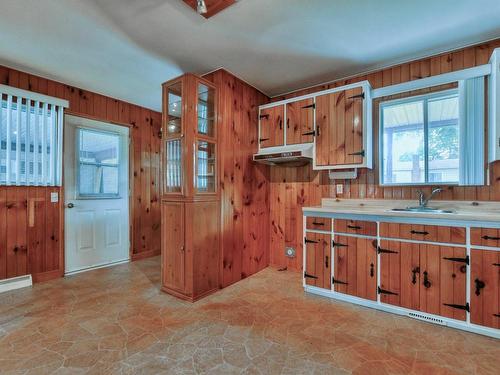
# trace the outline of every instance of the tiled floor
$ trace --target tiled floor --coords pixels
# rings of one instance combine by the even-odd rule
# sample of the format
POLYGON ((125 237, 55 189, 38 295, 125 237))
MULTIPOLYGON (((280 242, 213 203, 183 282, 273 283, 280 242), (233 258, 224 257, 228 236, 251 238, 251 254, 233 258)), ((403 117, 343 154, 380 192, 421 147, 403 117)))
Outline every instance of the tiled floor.
POLYGON ((159 291, 159 259, 155 258, 36 285, 32 288, 0 295, 0 373, 25 374, 82 374, 173 374, 182 373, 241 374, 381 374, 500 374, 500 341, 346 304, 304 294, 298 274, 268 269, 195 304, 181 302, 159 291))

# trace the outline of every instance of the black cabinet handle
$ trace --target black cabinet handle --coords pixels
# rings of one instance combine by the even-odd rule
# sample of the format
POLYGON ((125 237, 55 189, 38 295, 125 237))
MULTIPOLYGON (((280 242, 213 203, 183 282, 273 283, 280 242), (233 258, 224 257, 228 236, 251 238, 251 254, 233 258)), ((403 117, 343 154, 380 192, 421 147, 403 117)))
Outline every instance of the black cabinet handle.
POLYGON ((488 240, 500 240, 500 237, 494 237, 486 235, 482 236, 483 239, 488 240))
POLYGON ((282 121, 280 118, 279 123, 279 127, 281 131, 282 128, 282 121))
POLYGON ((320 135, 320 126, 318 125, 316 125, 316 134, 315 134, 318 138, 320 135))
POLYGON ((428 278, 428 272, 426 271, 423 272, 424 278, 423 284, 426 289, 430 288, 432 285, 428 278))
POLYGON ((374 275, 374 265, 372 262, 370 265, 370 277, 372 277, 373 279, 374 275))
POLYGON ((313 225, 323 226, 326 225, 322 222, 312 222, 313 225))
POLYGON ((482 290, 485 286, 486 285, 485 282, 476 278, 474 281, 475 283, 475 294, 478 296, 480 296, 481 292, 481 288, 482 290))
POLYGON ((325 268, 329 268, 329 256, 325 256, 325 268))
POLYGON ((411 230, 410 233, 413 234, 426 235, 430 233, 426 231, 421 231, 411 230))
POLYGON ((418 267, 416 267, 412 269, 412 283, 415 284, 416 284, 417 280, 416 281, 416 276, 417 272, 419 275, 420 271, 420 268, 418 267))
POLYGON ((19 247, 17 246, 16 245, 13 249, 13 250, 16 254, 19 250, 19 247))
POLYGON ((347 228, 358 230, 362 229, 360 226, 348 225, 347 224, 347 228))
POLYGON ((288 117, 286 123, 287 121, 287 130, 289 128, 289 124, 290 120, 288 117))

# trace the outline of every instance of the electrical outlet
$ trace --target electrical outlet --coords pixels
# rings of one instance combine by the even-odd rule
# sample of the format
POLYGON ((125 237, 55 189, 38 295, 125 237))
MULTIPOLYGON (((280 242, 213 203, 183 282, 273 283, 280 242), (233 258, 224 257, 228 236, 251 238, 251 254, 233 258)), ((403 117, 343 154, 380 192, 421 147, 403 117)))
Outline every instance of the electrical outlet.
POLYGON ((337 184, 336 187, 336 194, 343 194, 343 185, 341 184, 337 184))
POLYGON ((285 250, 285 255, 290 258, 294 258, 296 256, 296 252, 295 248, 291 247, 286 247, 285 250))

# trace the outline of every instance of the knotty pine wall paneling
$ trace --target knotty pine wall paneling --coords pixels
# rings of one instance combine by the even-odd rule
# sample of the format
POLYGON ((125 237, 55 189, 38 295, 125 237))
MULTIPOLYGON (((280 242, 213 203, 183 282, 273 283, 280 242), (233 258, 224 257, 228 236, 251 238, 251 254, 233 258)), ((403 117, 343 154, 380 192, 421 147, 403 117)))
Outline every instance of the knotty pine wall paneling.
POLYGON ((218 120, 219 142, 218 154, 220 159, 219 179, 221 195, 221 242, 222 252, 221 287, 225 287, 257 272, 269 265, 269 167, 254 163, 251 156, 257 151, 258 125, 258 106, 269 101, 266 96, 228 72, 222 69, 203 77, 217 84, 219 92, 218 120))
MULTIPOLYGON (((358 178, 354 180, 329 181, 327 172, 314 172, 310 166, 299 168, 270 168, 271 244, 270 264, 274 266, 297 270, 302 269, 302 206, 319 205, 322 197, 382 199, 416 199, 416 190, 420 188, 428 194, 435 186, 421 187, 383 187, 378 184, 378 106, 374 104, 373 110, 374 142, 374 166, 372 170, 358 168, 358 178), (294 246, 297 250, 297 257, 293 259, 284 257, 284 246, 294 246), (335 183, 344 184, 344 192, 341 196, 335 194, 335 183)), ((368 79, 373 89, 471 67, 488 63, 489 58, 494 49, 500 47, 500 40, 490 42, 395 66, 365 75, 361 75, 353 78, 315 87, 271 99, 277 101, 368 79)), ((449 186, 444 192, 437 195, 434 199, 500 201, 500 161, 489 165, 490 186, 473 187, 449 186)))
MULTIPOLYGON (((0 83, 68 100, 70 105, 65 113, 126 126, 130 126, 131 140, 130 152, 131 208, 131 256, 132 260, 160 254, 160 215, 159 196, 160 174, 160 135, 161 113, 108 97, 6 67, 0 66, 0 83)), ((31 273, 36 282, 62 276, 64 272, 63 234, 64 216, 64 188, 54 187, 10 187, 0 186, 0 279, 31 273), (59 203, 50 203, 50 192, 59 192, 59 203), (30 204, 35 209, 30 210, 30 204)))

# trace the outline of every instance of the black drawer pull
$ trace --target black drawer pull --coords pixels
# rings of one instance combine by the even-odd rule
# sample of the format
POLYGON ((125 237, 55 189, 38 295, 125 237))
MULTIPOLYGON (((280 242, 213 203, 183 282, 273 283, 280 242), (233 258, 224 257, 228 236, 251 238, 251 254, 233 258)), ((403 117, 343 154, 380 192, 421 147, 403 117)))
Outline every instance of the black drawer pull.
POLYGON ((443 257, 444 260, 448 260, 450 261, 466 263, 468 266, 469 264, 469 256, 467 256, 464 258, 447 257, 443 257))
POLYGON ((309 273, 304 272, 304 278, 307 278, 318 279, 318 277, 313 275, 307 274, 309 273))
POLYGON ((350 156, 360 156, 364 157, 365 155, 365 150, 360 150, 362 151, 359 151, 347 154, 350 156))
POLYGON ((319 243, 319 241, 311 240, 307 238, 305 238, 304 241, 306 244, 309 243, 317 243, 315 244, 319 243))
POLYGON ((351 225, 347 225, 347 228, 357 230, 363 229, 359 226, 351 225))
POLYGON ((481 292, 481 288, 482 289, 486 286, 485 282, 476 278, 474 281, 475 283, 475 294, 478 296, 480 296, 481 292))
POLYGON ((343 281, 337 280, 336 279, 332 277, 332 284, 337 284, 348 285, 348 283, 343 281))
POLYGON ((281 131, 282 128, 282 120, 279 121, 279 127, 281 131))
POLYGON ((348 245, 340 243, 338 243, 334 241, 332 241, 333 248, 334 247, 348 247, 348 245))
POLYGON ((464 310, 468 312, 470 312, 469 302, 464 305, 452 304, 443 303, 443 305, 453 308, 464 310))
POLYGON ((377 249, 378 254, 385 253, 392 254, 390 253, 398 254, 398 252, 396 251, 385 249, 384 249, 379 246, 377 249))
POLYGON ((428 277, 428 272, 426 271, 423 272, 424 278, 424 279, 423 283, 424 287, 428 289, 429 288, 433 285, 432 284, 429 280, 428 277))
POLYGON ((485 235, 481 237, 485 240, 500 240, 500 237, 494 237, 486 235, 485 235))
POLYGON ((313 221, 312 224, 314 225, 323 226, 326 224, 322 222, 317 222, 313 221))
POLYGON ((373 279, 374 275, 374 265, 372 262, 370 265, 370 277, 372 277, 373 279))
POLYGON ((383 289, 379 287, 377 289, 378 294, 394 295, 398 295, 398 293, 393 292, 386 290, 383 289))
POLYGON ((411 230, 410 233, 412 234, 427 235, 430 233, 426 231, 421 231, 411 230))

